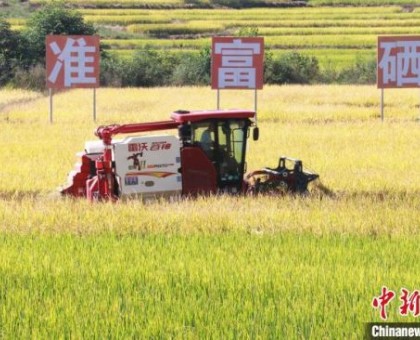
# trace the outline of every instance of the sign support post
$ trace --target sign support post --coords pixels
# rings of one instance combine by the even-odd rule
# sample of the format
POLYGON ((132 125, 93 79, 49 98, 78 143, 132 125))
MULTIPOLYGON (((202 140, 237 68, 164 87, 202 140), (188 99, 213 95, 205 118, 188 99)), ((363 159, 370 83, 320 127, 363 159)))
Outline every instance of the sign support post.
POLYGON ((383 123, 384 120, 384 90, 385 89, 381 88, 381 105, 380 103, 381 111, 381 119, 383 123))
POLYGON ((96 89, 94 86, 93 91, 93 122, 97 123, 96 122, 96 89))
POLYGON ((51 125, 53 122, 53 92, 52 88, 49 88, 49 121, 51 125))
POLYGON ((255 123, 256 127, 258 125, 257 122, 257 110, 258 98, 257 89, 255 89, 254 92, 254 103, 255 119, 255 123))

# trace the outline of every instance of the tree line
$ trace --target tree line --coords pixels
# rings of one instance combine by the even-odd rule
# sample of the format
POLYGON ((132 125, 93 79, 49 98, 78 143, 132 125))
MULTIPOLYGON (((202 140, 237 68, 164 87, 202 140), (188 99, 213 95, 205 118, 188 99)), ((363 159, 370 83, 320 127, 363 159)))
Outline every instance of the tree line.
MULTIPOLYGON (((25 29, 20 32, 13 31, 9 23, 0 17, 0 86, 9 86, 39 90, 43 90, 45 86, 45 38, 48 34, 83 35, 89 35, 97 33, 94 26, 84 22, 83 16, 79 12, 66 8, 59 3, 52 2, 43 6, 28 19, 25 29)), ((106 46, 101 44, 101 72, 100 80, 101 86, 136 87, 200 85, 206 85, 210 83, 211 53, 210 46, 204 48, 197 53, 173 53, 154 50, 148 47, 136 50, 131 58, 122 58, 110 54, 106 46)), ((264 80, 266 84, 300 84, 323 83, 376 83, 376 60, 359 60, 351 67, 338 71, 332 67, 320 69, 318 60, 314 57, 301 54, 297 52, 287 52, 277 57, 268 49, 265 54, 264 69, 264 80)), ((258 29, 240 29, 239 35, 247 36, 252 35, 258 35, 258 29)))

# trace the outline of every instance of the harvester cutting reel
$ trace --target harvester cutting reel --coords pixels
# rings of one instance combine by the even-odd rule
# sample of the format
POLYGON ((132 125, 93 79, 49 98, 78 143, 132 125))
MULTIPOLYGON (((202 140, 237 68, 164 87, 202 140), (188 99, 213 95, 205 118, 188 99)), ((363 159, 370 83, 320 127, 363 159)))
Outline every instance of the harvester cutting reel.
POLYGON ((302 162, 301 160, 285 157, 280 157, 278 168, 264 168, 250 173, 244 178, 248 185, 247 194, 272 194, 295 193, 304 194, 308 192, 308 184, 318 178, 320 176, 313 172, 303 168, 302 162))

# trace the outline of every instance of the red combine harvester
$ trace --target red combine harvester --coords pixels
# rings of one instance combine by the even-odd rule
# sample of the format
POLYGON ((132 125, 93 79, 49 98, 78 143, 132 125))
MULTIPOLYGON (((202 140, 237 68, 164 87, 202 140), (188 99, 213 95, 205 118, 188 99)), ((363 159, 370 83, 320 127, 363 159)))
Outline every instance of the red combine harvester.
MULTIPOLYGON (((122 197, 139 196, 143 198, 191 196, 225 193, 233 194, 282 193, 286 192, 305 193, 310 182, 318 178, 317 174, 303 169, 301 160, 281 157, 277 168, 266 168, 243 175, 246 171, 246 147, 255 112, 246 110, 215 110, 211 111, 176 111, 171 114, 171 120, 147 123, 99 126, 94 134, 101 140, 86 142, 85 150, 81 155, 81 161, 69 175, 67 186, 60 192, 64 195, 79 197, 86 197, 91 200, 115 200, 122 197), (178 129, 178 136, 164 134, 131 136, 116 140, 112 138, 119 134, 129 134, 164 130, 178 129)), ((258 139, 258 130, 254 128, 254 140, 258 139)))

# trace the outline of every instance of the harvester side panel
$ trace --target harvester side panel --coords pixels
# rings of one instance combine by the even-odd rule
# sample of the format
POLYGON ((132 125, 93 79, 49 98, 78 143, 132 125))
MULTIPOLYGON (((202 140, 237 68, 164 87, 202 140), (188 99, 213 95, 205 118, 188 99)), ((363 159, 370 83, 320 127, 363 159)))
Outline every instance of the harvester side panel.
POLYGON ((160 135, 158 136, 138 136, 128 137, 118 143, 113 143, 113 161, 115 161, 115 171, 116 175, 119 180, 119 186, 121 195, 141 195, 145 197, 157 195, 168 196, 181 195, 182 187, 182 178, 179 170, 181 166, 180 146, 180 142, 177 137, 169 135, 160 135))

